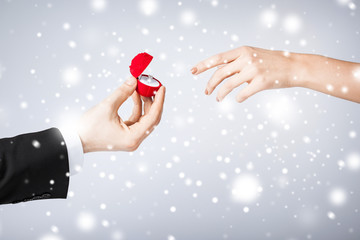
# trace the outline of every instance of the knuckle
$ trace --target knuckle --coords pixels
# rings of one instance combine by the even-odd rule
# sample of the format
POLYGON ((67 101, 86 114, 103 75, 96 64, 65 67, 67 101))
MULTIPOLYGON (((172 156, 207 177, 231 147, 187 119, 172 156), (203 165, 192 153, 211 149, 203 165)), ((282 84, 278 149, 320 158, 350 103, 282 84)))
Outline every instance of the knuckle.
POLYGON ((244 58, 249 61, 254 61, 256 56, 256 54, 254 54, 254 51, 252 47, 246 46, 244 46, 240 48, 240 55, 244 58))
POLYGON ((239 48, 239 52, 242 54, 246 54, 250 53, 251 49, 251 47, 244 45, 245 46, 242 46, 239 48))
POLYGON ((222 58, 222 54, 218 54, 213 56, 207 61, 206 66, 206 68, 211 68, 216 65, 222 62, 223 56, 222 58))
POLYGON ((147 133, 147 135, 155 128, 157 124, 158 118, 157 116, 154 116, 150 124, 152 125, 148 128, 148 129, 146 133, 147 133))
POLYGON ((204 69, 210 69, 214 64, 214 58, 212 58, 210 59, 205 62, 204 63, 204 69))
POLYGON ((100 105, 99 105, 103 111, 106 113, 104 114, 109 114, 113 112, 115 108, 116 110, 117 106, 115 103, 110 103, 106 102, 104 103, 100 103, 100 105))
POLYGON ((214 74, 213 80, 218 80, 216 79, 223 78, 225 75, 225 71, 222 69, 218 69, 214 74))
POLYGON ((243 59, 249 64, 251 64, 253 60, 254 60, 252 55, 249 53, 244 53, 241 55, 242 59, 243 59))
POLYGON ((258 77, 262 76, 262 73, 260 67, 257 63, 253 63, 249 65, 249 69, 248 70, 252 73, 253 73, 254 76, 260 76, 258 77))
POLYGON ((263 84, 267 82, 265 77, 262 75, 261 75, 257 76, 258 83, 259 81, 262 85, 263 84))
POLYGON ((253 68, 252 71, 254 71, 255 75, 259 77, 263 77, 262 76, 261 70, 257 64, 253 64, 253 68))
POLYGON ((269 81, 269 79, 263 76, 261 76, 260 78, 259 76, 259 80, 261 87, 267 89, 265 88, 269 88, 276 83, 269 81))
POLYGON ((215 55, 213 59, 211 60, 213 60, 212 65, 214 65, 214 64, 222 62, 223 56, 223 54, 218 54, 216 55, 215 55))

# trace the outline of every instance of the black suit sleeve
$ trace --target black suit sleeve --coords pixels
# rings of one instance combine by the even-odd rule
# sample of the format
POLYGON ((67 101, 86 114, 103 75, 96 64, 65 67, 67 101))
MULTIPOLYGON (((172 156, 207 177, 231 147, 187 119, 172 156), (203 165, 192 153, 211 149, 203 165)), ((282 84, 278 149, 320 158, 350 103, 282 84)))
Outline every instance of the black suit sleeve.
POLYGON ((0 204, 14 203, 32 200, 51 198, 66 198, 68 189, 69 179, 69 171, 68 154, 64 140, 59 130, 54 127, 45 131, 21 135, 11 138, 0 139, 0 204))

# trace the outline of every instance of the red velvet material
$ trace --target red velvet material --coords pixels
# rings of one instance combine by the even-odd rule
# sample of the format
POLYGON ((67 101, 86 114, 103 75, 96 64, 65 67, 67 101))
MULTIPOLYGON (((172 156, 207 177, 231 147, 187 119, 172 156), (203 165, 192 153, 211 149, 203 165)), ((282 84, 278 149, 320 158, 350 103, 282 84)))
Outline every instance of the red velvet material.
POLYGON ((147 67, 149 65, 153 58, 152 56, 146 53, 141 53, 137 55, 136 55, 131 62, 130 69, 131 74, 136 78, 138 78, 143 72, 147 67))

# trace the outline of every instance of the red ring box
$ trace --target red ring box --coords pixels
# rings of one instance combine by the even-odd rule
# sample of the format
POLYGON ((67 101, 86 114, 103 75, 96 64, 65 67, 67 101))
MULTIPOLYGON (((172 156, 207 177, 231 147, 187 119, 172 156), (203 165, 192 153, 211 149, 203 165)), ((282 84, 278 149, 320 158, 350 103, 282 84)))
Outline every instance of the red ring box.
POLYGON ((137 77, 137 92, 142 96, 147 97, 151 97, 155 96, 156 92, 162 85, 160 81, 150 75, 144 74, 142 74, 144 70, 145 70, 152 60, 153 58, 152 56, 146 53, 140 53, 133 58, 131 62, 130 68, 130 72, 136 79, 137 77))

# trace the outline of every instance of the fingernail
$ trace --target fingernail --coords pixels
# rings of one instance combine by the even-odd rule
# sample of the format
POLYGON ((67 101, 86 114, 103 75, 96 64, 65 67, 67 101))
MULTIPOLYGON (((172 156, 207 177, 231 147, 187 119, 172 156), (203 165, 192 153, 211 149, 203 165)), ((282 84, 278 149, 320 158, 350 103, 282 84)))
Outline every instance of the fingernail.
POLYGON ((208 91, 209 90, 205 89, 205 95, 208 95, 208 91))
POLYGON ((222 99, 218 97, 216 97, 217 102, 220 102, 222 99))
POLYGON ((130 86, 132 86, 136 84, 136 79, 132 77, 128 79, 128 81, 127 79, 125 83, 130 86))
POLYGON ((195 67, 194 66, 191 70, 191 73, 194 74, 199 70, 195 67))

